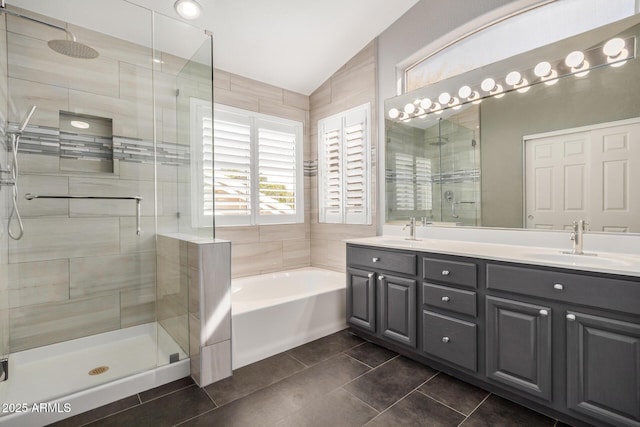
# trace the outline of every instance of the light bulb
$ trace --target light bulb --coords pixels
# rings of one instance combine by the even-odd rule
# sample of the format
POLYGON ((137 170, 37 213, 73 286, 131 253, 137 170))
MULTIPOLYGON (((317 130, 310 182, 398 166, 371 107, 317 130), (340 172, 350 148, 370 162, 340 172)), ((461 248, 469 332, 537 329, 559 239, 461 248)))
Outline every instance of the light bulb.
POLYGON ((565 63, 568 67, 573 68, 577 68, 583 65, 584 61, 584 53, 580 51, 574 51, 567 55, 565 59, 565 63))
POLYGON ((424 110, 428 110, 432 105, 432 101, 428 98, 423 98, 420 103, 420 107, 424 109, 424 110))
POLYGON ((609 57, 616 57, 621 54, 625 47, 625 41, 620 38, 613 38, 606 43, 603 47, 603 53, 609 57))
POLYGON ((441 93, 438 99, 439 103, 443 105, 448 105, 451 100, 451 96, 449 93, 445 92, 443 93, 441 93))
POLYGON ((538 63, 534 69, 534 74, 537 76, 542 78, 550 76, 552 69, 551 64, 548 62, 545 61, 538 63))
POLYGON ((496 87, 496 83, 494 79, 490 78, 486 78, 481 84, 481 89, 486 92, 490 92, 491 91, 496 87))
POLYGON ((404 112, 406 112, 408 114, 412 114, 415 110, 416 108, 414 104, 412 103, 407 103, 404 107, 404 112))
POLYGON ((511 86, 515 86, 521 83, 522 81, 522 75, 517 71, 513 71, 509 73, 508 73, 505 79, 506 83, 511 86))
POLYGON ((388 114, 389 118, 394 119, 398 118, 400 114, 400 111, 396 108, 391 108, 388 112, 388 114))
POLYGON ((468 86, 464 86, 459 89, 458 94, 460 97, 461 98, 466 99, 470 97, 472 93, 472 89, 468 86))

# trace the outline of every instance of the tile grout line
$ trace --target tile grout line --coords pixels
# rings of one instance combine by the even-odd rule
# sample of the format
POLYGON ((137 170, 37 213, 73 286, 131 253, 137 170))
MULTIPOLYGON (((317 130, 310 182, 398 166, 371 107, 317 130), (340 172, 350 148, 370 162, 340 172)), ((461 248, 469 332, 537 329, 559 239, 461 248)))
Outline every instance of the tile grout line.
POLYGON ((339 387, 339 388, 346 392, 368 407, 372 409, 377 413, 376 415, 372 420, 378 416, 381 412, 370 405, 366 402, 355 395, 348 390, 347 390, 342 386, 339 387))
POLYGON ((452 410, 461 415, 466 419, 467 415, 467 414, 464 413, 442 402, 431 396, 420 390, 415 391, 430 399, 452 410))
POLYGON ((216 408, 221 407, 218 404, 209 393, 206 389, 205 387, 201 387, 201 388, 210 400, 212 401, 216 408))
POLYGON ((466 422, 468 418, 472 416, 478 409, 492 394, 493 393, 489 393, 469 414, 465 419, 458 424, 458 427, 459 427, 466 422))
MULTIPOLYGON (((304 366, 305 368, 306 369, 307 369, 314 365, 309 365, 303 362, 294 356, 288 351, 288 350, 284 352, 285 354, 293 359, 304 366)), ((318 363, 320 363, 319 361, 318 363)))
POLYGON ((183 425, 188 422, 200 417, 213 411, 219 408, 220 407, 215 407, 217 408, 212 408, 202 413, 192 417, 171 425, 174 427, 178 426, 183 425))
MULTIPOLYGON (((349 381, 341 386, 342 387, 353 382, 365 375, 376 370, 380 367, 384 365, 394 359, 400 356, 399 354, 398 354, 391 359, 385 362, 380 365, 365 372, 349 381)), ((364 365, 365 366, 369 366, 364 363, 354 358, 351 358, 354 360, 364 365)), ((347 357, 351 357, 349 356, 347 355, 347 357)))
POLYGON ((362 364, 370 368, 370 370, 376 369, 374 367, 344 352, 341 354, 343 354, 349 358, 362 364))
MULTIPOLYGON (((80 426, 78 427, 83 427, 108 418, 110 417, 126 411, 137 407, 143 404, 143 403, 139 395, 139 393, 135 393, 139 403, 130 407, 121 410, 110 414, 103 417, 97 418, 88 422, 80 424, 80 426)), ((79 414, 78 415, 91 411, 92 410, 90 410, 79 414)), ((100 407, 96 408, 93 409, 99 409, 100 407)), ((72 416, 68 419, 73 418, 72 416)), ((65 420, 60 420, 63 421, 65 420)))

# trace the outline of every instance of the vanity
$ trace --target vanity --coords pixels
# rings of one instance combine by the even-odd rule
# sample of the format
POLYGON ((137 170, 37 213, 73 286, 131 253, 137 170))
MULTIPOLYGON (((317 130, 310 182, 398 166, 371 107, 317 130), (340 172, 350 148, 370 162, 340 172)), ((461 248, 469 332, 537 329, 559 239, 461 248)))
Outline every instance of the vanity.
POLYGON ((618 257, 574 255, 524 246, 430 239, 408 240, 401 237, 378 237, 347 240, 347 322, 356 334, 451 375, 572 425, 640 426, 640 264, 636 256, 618 257))

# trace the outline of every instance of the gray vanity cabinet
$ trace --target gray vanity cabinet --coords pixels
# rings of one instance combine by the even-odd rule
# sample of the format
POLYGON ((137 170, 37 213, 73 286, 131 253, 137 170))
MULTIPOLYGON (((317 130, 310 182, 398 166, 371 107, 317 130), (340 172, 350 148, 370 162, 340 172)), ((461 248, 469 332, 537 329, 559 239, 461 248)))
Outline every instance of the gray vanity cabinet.
POLYGON ((567 408, 593 418, 618 426, 640 426, 640 324, 626 322, 582 313, 575 311, 568 311, 566 315, 567 349, 567 408))
POLYGON ((347 272, 347 293, 346 298, 347 302, 346 313, 348 323, 371 332, 376 332, 376 276, 375 272, 354 268, 349 268, 347 272))
POLYGON ((381 335, 387 338, 415 348, 416 344, 416 280, 409 279, 381 273, 378 277, 379 284, 380 306, 380 331, 381 335))
POLYGON ((486 296, 486 354, 487 376, 496 381, 546 401, 551 401, 552 393, 551 308, 492 296, 486 296))

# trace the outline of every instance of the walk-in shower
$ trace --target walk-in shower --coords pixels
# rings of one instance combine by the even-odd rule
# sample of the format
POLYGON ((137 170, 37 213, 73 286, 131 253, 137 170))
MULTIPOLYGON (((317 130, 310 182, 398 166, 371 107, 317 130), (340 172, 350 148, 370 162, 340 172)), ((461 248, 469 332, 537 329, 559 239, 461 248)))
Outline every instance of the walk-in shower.
POLYGON ((71 2, 52 3, 14 0, 0 9, 0 251, 0 402, 71 404, 71 413, 0 414, 0 425, 43 425, 190 374, 188 286, 183 276, 170 274, 166 267, 179 256, 157 252, 157 235, 181 232, 185 218, 190 218, 191 132, 190 98, 212 102, 212 39, 200 29, 124 0, 75 2, 84 12, 66 10, 71 2), (99 28, 89 28, 74 20, 100 14, 99 28))

